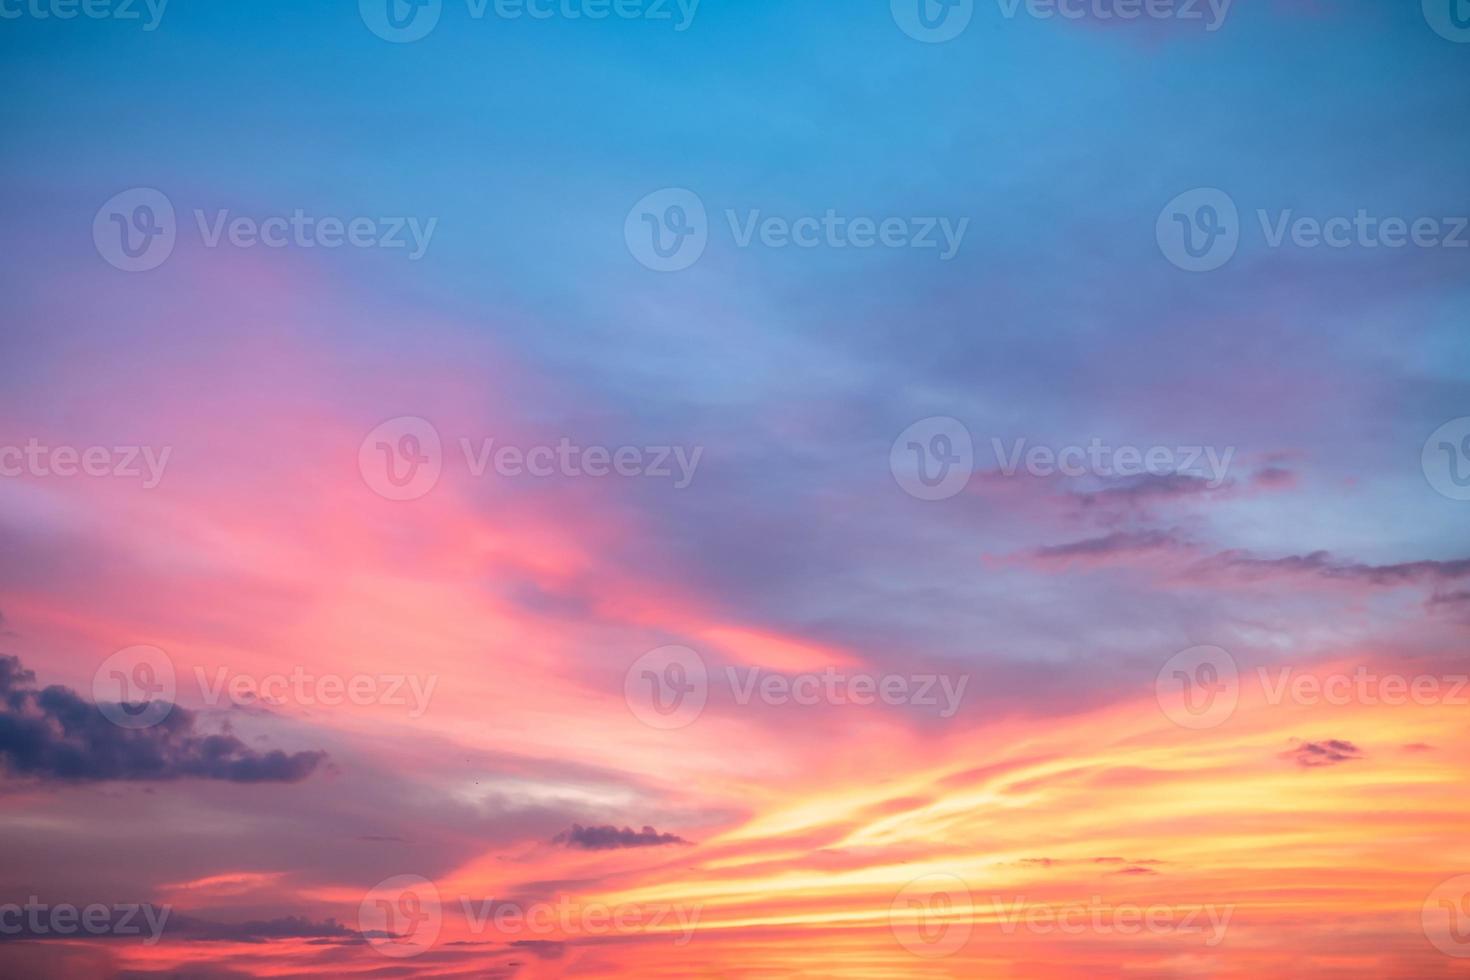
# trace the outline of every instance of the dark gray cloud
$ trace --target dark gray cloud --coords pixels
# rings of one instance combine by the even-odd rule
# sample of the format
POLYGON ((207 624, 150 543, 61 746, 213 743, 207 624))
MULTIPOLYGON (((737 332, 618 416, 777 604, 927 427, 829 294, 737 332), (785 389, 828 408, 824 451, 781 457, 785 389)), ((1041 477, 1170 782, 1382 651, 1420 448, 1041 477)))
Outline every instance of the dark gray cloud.
POLYGON ((258 752, 230 734, 203 734, 195 731, 196 714, 176 705, 157 725, 129 730, 111 723, 96 706, 69 688, 57 685, 36 689, 34 673, 24 668, 17 657, 0 655, 0 767, 8 776, 75 782, 111 780, 160 781, 186 778, 230 781, 239 783, 296 782, 309 777, 327 757, 320 751, 288 753, 278 750, 258 752))
POLYGON ((1354 744, 1346 740, 1331 739, 1321 742, 1302 742, 1293 749, 1281 754, 1281 758, 1294 760, 1301 766, 1311 768, 1330 766, 1363 758, 1362 751, 1354 744))
POLYGON ((0 933, 0 941, 55 941, 74 942, 79 939, 128 940, 150 935, 154 924, 159 922, 158 937, 168 938, 239 943, 261 943, 282 939, 326 940, 353 943, 363 942, 362 934, 330 918, 320 922, 292 915, 265 920, 252 920, 235 923, 221 923, 178 913, 168 907, 132 904, 106 907, 105 925, 95 925, 87 929, 62 931, 48 927, 36 928, 28 914, 11 915, 12 930, 0 933))
POLYGON ((597 850, 657 846, 672 844, 689 844, 690 842, 674 834, 657 832, 653 827, 645 825, 640 832, 628 827, 618 828, 612 825, 590 827, 574 824, 570 830, 559 834, 553 839, 553 843, 588 850, 597 850))
POLYGON ((252 920, 236 923, 223 923, 176 914, 168 919, 163 931, 165 936, 184 937, 198 941, 211 941, 257 943, 283 939, 321 939, 362 942, 362 934, 330 918, 320 921, 292 915, 265 920, 252 920))

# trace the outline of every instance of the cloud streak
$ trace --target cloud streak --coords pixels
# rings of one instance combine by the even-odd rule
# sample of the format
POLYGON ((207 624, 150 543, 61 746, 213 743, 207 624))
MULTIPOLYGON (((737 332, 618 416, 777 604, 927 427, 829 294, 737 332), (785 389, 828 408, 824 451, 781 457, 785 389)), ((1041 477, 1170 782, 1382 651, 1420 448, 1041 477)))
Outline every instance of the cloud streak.
POLYGON ((636 831, 629 827, 619 828, 613 825, 589 826, 574 824, 570 830, 560 833, 553 838, 553 843, 585 850, 609 850, 629 848, 654 847, 675 844, 689 844, 690 842, 672 833, 659 833, 653 827, 645 825, 642 829, 636 831))

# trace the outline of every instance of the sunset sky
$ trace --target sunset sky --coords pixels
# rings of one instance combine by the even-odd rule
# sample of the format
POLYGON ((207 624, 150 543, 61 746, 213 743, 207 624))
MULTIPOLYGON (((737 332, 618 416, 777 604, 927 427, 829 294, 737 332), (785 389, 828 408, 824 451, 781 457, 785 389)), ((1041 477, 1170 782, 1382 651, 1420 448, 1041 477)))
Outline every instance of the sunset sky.
POLYGON ((332 0, 313 3, 0 0, 0 894, 0 978, 311 978, 1470 977, 1470 159, 1470 5, 1461 0, 1139 0, 848 0, 332 0))

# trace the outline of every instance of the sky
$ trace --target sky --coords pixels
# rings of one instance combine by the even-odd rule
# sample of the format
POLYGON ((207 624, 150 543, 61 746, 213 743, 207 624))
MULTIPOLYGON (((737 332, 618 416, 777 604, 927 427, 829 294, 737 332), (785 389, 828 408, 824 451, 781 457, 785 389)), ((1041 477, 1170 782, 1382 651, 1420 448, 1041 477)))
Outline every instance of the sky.
POLYGON ((1463 1, 1198 0, 346 0, 212 4, 182 0, 0 0, 0 801, 0 978, 1103 977, 1464 977, 1470 969, 1470 762, 1470 169, 1470 7, 1463 1))

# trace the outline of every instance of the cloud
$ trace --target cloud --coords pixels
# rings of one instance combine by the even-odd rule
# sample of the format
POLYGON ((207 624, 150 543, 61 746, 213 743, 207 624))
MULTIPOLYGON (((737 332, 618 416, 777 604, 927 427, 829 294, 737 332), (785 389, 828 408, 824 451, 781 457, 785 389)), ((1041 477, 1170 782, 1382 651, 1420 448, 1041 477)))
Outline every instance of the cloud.
POLYGON ((36 929, 29 915, 18 916, 19 929, 0 933, 0 941, 39 940, 75 941, 80 938, 109 939, 129 939, 148 932, 156 923, 160 937, 239 943, 260 943, 282 939, 329 939, 356 943, 363 941, 360 933, 330 918, 317 922, 304 917, 291 915, 267 920, 254 920, 235 923, 221 923, 175 913, 167 906, 145 905, 127 905, 107 907, 106 925, 82 932, 69 932, 46 928, 36 929))
POLYGON ((1091 561, 1108 561, 1119 557, 1166 550, 1172 550, 1182 546, 1182 542, 1172 533, 1163 531, 1148 531, 1134 532, 1118 531, 1099 537, 1070 542, 1061 545, 1041 547, 1032 552, 1032 557, 1042 561, 1068 562, 1076 560, 1091 561))
POLYGON ((1438 592, 1430 597, 1426 602, 1426 608, 1433 613, 1442 613, 1462 619, 1470 619, 1470 590, 1461 590, 1438 592))
POLYGON ((1352 743, 1344 740, 1331 739, 1323 742, 1303 742, 1294 749, 1282 753, 1280 757, 1284 759, 1294 759, 1301 767, 1314 768, 1334 765, 1363 758, 1362 751, 1352 743))
POLYGON ((175 914, 168 921, 164 929, 165 935, 188 938, 192 940, 255 943, 281 939, 335 939, 361 942, 361 934, 331 918, 318 922, 304 917, 292 915, 265 920, 253 920, 236 923, 221 923, 175 914))
POLYGON ((1431 582, 1448 582, 1470 577, 1470 558, 1445 561, 1428 560, 1382 565, 1336 560, 1326 551, 1318 551, 1303 555, 1291 555, 1269 559, 1258 558, 1245 551, 1225 551, 1197 564, 1193 570, 1195 574, 1225 573, 1250 581, 1281 576, 1313 575, 1332 580, 1361 582, 1375 586, 1393 586, 1431 582))
POLYGON ((325 752, 258 752, 230 734, 196 734, 194 713, 176 705, 157 725, 127 730, 111 723, 97 707, 69 688, 56 685, 36 690, 34 673, 13 656, 0 656, 0 766, 9 776, 79 782, 110 780, 163 781, 184 778, 219 780, 242 783, 297 782, 310 776, 326 758, 325 752))
MULTIPOLYGON (((1408 586, 1442 586, 1470 578, 1470 558, 1377 564, 1338 559, 1326 550, 1268 558, 1240 549, 1223 550, 1197 560, 1191 553, 1198 549, 1175 531, 1153 529, 1137 531, 1116 531, 1102 536, 1033 549, 1025 557, 1044 565, 1083 562, 1099 566, 1154 567, 1174 568, 1185 578, 1199 585, 1248 584, 1288 579, 1309 579, 1338 584, 1385 588, 1408 586)), ((1438 591, 1426 601, 1426 609, 1455 615, 1470 612, 1470 590, 1438 591)))
POLYGON ((1073 498, 1084 508, 1112 505, 1134 507, 1147 503, 1203 495, 1217 492, 1225 487, 1212 486, 1209 478, 1182 473, 1170 473, 1164 474, 1148 473, 1122 480, 1116 485, 1099 490, 1074 493, 1073 498))
POLYGON ((672 833, 660 833, 650 826, 645 825, 640 832, 627 827, 619 828, 612 825, 586 827, 574 823, 571 830, 558 834, 551 843, 588 850, 601 850, 656 846, 671 844, 687 844, 692 843, 672 833))

